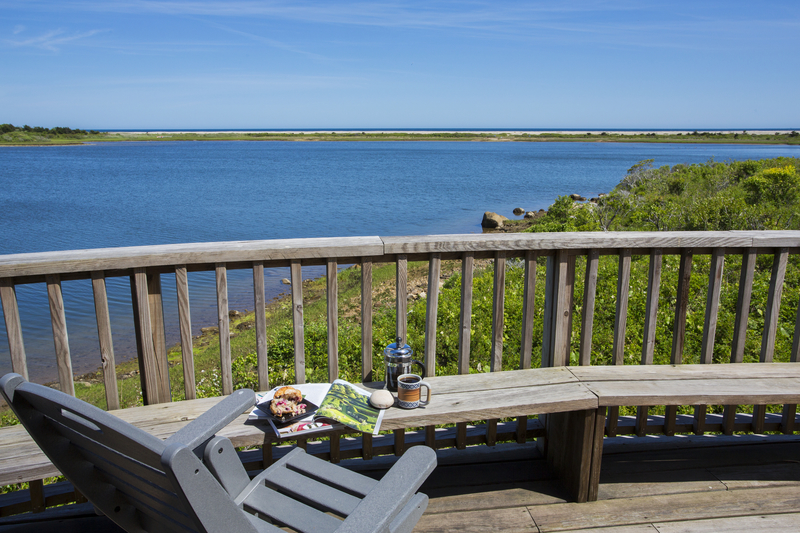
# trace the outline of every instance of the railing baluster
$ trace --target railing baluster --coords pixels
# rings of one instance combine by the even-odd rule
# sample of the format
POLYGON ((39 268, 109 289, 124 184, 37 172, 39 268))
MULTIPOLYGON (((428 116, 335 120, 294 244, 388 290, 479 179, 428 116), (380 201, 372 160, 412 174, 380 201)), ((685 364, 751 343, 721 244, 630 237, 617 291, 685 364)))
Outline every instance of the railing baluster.
MULTIPOLYGON (((426 302, 426 321, 424 342, 425 358, 424 362, 427 376, 435 376, 436 372, 436 346, 439 291, 439 281, 441 273, 441 254, 437 253, 432 253, 429 261, 428 282, 428 286, 426 302)), ((435 426, 425 426, 426 438, 426 445, 435 449, 435 426)))
POLYGON ((69 395, 74 396, 74 385, 65 314, 60 278, 59 274, 48 274, 46 278, 48 297, 57 363, 60 389, 69 395))
POLYGON ((265 315, 266 311, 264 277, 264 261, 254 261, 253 266, 254 306, 254 315, 256 335, 257 370, 259 390, 264 391, 269 389, 268 351, 266 329, 266 319, 265 315))
POLYGON ((166 337, 164 324, 162 294, 160 274, 154 273, 147 276, 148 284, 148 300, 150 309, 151 325, 153 336, 153 343, 155 355, 156 368, 158 379, 159 394, 163 402, 171 401, 171 394, 169 380, 169 368, 166 347, 166 337))
MULTIPOLYGON (((653 365, 655 345, 656 326, 662 266, 662 251, 658 249, 653 249, 650 254, 645 322, 644 327, 641 365, 653 365)), ((639 406, 637 410, 636 431, 637 436, 644 436, 647 432, 647 426, 649 406, 639 406)))
POLYGON ((579 365, 583 366, 587 366, 591 364, 591 353, 594 315, 596 295, 599 260, 599 250, 593 248, 587 255, 587 260, 584 284, 584 293, 582 315, 581 332, 579 352, 579 365))
MULTIPOLYGON (((460 304, 459 351, 458 374, 470 374, 471 322, 473 296, 474 252, 465 252, 462 259, 461 298, 460 304)), ((466 436, 467 422, 461 422, 456 425, 456 449, 462 449, 466 448, 466 436)))
MULTIPOLYGON (((783 408, 781 426, 783 434, 792 434, 794 431, 797 408, 796 404, 785 404, 783 408)), ((790 362, 795 363, 800 362, 800 303, 799 301, 796 315, 795 326, 793 339, 793 343, 790 356, 790 362)))
MULTIPOLYGON (((712 252, 709 275, 709 279, 700 360, 700 364, 711 364, 713 360, 713 352, 718 316, 719 305, 724 264, 724 248, 715 248, 712 252)), ((701 435, 705 432, 707 405, 702 405, 695 406, 693 428, 694 434, 701 435)))
POLYGON ((185 265, 178 265, 175 270, 180 334, 185 397, 187 400, 196 398, 196 388, 192 333, 191 328, 191 320, 187 269, 185 265))
MULTIPOLYGON (((524 265, 524 279, 521 336, 520 369, 527 369, 531 368, 532 350, 532 342, 534 313, 537 259, 537 251, 529 250, 525 252, 524 265)), ((517 417, 516 440, 519 444, 527 441, 527 431, 528 415, 517 417)))
MULTIPOLYGON (((613 344, 612 349, 612 364, 617 365, 624 365, 624 349, 628 308, 631 265, 632 250, 628 248, 620 250, 619 256, 616 306, 613 344)), ((617 433, 619 407, 609 407, 607 418, 607 433, 609 437, 614 437, 617 433)))
POLYGON ((102 365, 107 410, 114 410, 120 408, 118 388, 110 319, 104 271, 93 271, 91 274, 98 335, 102 365))
POLYGON ((362 257, 361 266, 361 339, 362 361, 362 382, 370 382, 375 380, 373 368, 373 329, 372 320, 373 314, 372 305, 372 283, 373 279, 372 270, 373 262, 362 257))
MULTIPOLYGON (((767 306, 765 314, 765 320, 760 353, 760 362, 772 362, 773 358, 779 317, 780 305, 788 258, 788 248, 780 248, 774 256, 769 289, 767 306)), ((753 412, 753 432, 760 434, 764 432, 764 426, 766 411, 766 405, 754 405, 753 412)))
POLYGON ((326 265, 326 278, 327 290, 326 294, 327 312, 327 326, 328 370, 328 379, 331 383, 339 377, 339 364, 338 319, 338 265, 336 259, 328 259, 326 265))
MULTIPOLYGON (((746 337, 755 267, 757 255, 755 249, 751 248, 743 253, 736 308, 734 331, 731 349, 731 363, 742 363, 743 359, 746 337)), ((734 428, 737 405, 725 405, 723 413, 723 434, 732 435, 734 428)))
POLYGON ((227 266, 223 263, 218 263, 215 265, 216 277, 217 303, 220 350, 221 376, 222 394, 229 395, 233 392, 232 369, 232 365, 230 345, 230 326, 227 281, 227 266))
POLYGON ((300 260, 292 260, 290 269, 291 275, 291 289, 293 309, 293 322, 295 373, 295 382, 299 384, 305 383, 305 363, 304 340, 303 305, 302 273, 300 260))
POLYGON ((407 255, 401 254, 397 256, 396 269, 396 334, 403 342, 407 342, 407 267, 407 255))
POLYGON ((436 372, 436 346, 439 291, 439 281, 441 273, 441 254, 437 253, 433 253, 430 258, 428 276, 428 283, 426 303, 426 313, 424 345, 425 355, 425 368, 427 376, 435 376, 436 372))
POLYGON ((520 369, 527 369, 531 367, 533 335, 533 329, 537 263, 537 252, 533 250, 529 250, 525 252, 524 267, 524 280, 522 313, 520 369))
POLYGON ((572 312, 571 305, 573 299, 574 277, 574 267, 575 263, 571 261, 567 250, 558 250, 557 255, 558 268, 557 273, 557 295, 554 302, 556 306, 553 322, 553 351, 552 366, 568 366, 570 357, 571 332, 570 328, 572 312))
POLYGON ((2 278, 0 281, 0 299, 2 299, 2 303, 7 336, 13 371, 21 375, 27 380, 29 379, 27 367, 27 363, 23 340, 15 287, 12 278, 2 278))
MULTIPOLYGON (((678 280, 678 285, 676 293, 675 315, 673 327, 673 337, 671 353, 671 364, 677 365, 682 363, 682 355, 685 342, 686 316, 687 314, 693 253, 691 249, 683 249, 681 253, 678 280)), ((665 413, 664 433, 669 436, 674 435, 677 411, 677 406, 666 406, 665 413)))
POLYGON ((492 325, 492 340, 490 362, 490 371, 502 371, 503 334, 504 324, 505 269, 506 261, 505 252, 496 252, 494 262, 493 302, 492 325))

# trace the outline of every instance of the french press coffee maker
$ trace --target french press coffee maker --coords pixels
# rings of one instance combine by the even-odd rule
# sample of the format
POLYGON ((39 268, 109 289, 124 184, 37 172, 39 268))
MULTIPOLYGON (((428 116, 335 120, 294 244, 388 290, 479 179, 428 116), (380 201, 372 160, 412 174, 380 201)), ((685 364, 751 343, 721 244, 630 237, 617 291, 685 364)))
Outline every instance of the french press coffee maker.
POLYGON ((397 392, 398 382, 398 378, 404 374, 412 373, 412 365, 417 364, 420 368, 420 373, 421 377, 425 378, 425 370, 424 366, 420 361, 412 359, 413 351, 409 345, 403 343, 401 337, 397 337, 396 342, 388 345, 384 350, 385 376, 386 388, 390 391, 397 392))

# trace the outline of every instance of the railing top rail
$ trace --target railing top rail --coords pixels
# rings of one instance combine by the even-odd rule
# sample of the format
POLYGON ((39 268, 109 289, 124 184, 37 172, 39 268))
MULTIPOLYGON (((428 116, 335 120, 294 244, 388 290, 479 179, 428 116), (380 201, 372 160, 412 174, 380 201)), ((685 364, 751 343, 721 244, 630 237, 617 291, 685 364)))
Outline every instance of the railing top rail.
POLYGON ((175 265, 185 265, 229 262, 309 259, 382 255, 383 243, 379 237, 340 237, 336 238, 311 238, 176 244, 31 253, 0 256, 0 277, 31 276, 59 273, 85 272, 99 270, 114 270, 175 265))
POLYGON ((581 249, 656 248, 741 248, 800 247, 800 231, 746 231, 688 232, 611 232, 468 234, 385 237, 372 236, 191 243, 0 255, 0 278, 138 268, 257 261, 302 260, 332 258, 377 257, 387 255, 446 252, 581 249))

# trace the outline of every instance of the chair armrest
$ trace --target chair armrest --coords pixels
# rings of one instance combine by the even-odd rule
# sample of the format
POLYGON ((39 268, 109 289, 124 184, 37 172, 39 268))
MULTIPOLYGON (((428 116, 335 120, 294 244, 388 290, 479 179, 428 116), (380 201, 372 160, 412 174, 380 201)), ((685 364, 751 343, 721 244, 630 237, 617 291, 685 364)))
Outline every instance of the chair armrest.
POLYGON ((355 509, 343 522, 337 533, 374 532, 387 532, 395 517, 408 503, 422 484, 436 467, 437 461, 436 454, 432 449, 425 446, 417 446, 408 450, 383 477, 376 487, 361 501, 355 509))
MULTIPOLYGON (((255 393, 250 389, 239 389, 228 396, 165 440, 166 444, 179 443, 198 453, 198 449, 214 436, 218 431, 228 425, 240 415, 255 405, 255 393)), ((202 449, 198 454, 202 455, 202 449)))

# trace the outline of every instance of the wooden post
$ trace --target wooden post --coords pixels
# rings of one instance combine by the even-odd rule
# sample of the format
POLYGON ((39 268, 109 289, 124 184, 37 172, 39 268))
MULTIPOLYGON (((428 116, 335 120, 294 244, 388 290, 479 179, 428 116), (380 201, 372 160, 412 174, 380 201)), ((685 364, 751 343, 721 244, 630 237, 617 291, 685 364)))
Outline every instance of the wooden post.
POLYGON ((253 266, 254 304, 254 312, 256 336, 257 369, 259 390, 265 391, 270 389, 269 380, 268 359, 268 355, 266 331, 266 311, 265 296, 264 273, 264 265, 263 261, 254 261, 253 266))
POLYGON ((162 295, 160 273, 147 274, 148 292, 148 302, 150 307, 151 329, 153 336, 153 345, 154 349, 159 393, 162 402, 167 402, 171 401, 171 393, 169 379, 169 367, 167 358, 165 329, 164 325, 162 295))
MULTIPOLYGON (((709 276, 709 280, 700 359, 700 364, 711 364, 713 360, 713 352, 718 315, 719 304, 724 263, 724 248, 715 248, 712 253, 709 276)), ((695 434, 702 435, 705 431, 705 425, 707 405, 697 405, 695 409, 693 426, 695 434)))
MULTIPOLYGON (((688 306, 692 260, 692 249, 682 249, 680 260, 679 275, 675 309, 675 315, 673 329, 673 337, 671 357, 671 364, 681 364, 685 338, 686 317, 688 306)), ((666 406, 664 430, 665 435, 672 436, 675 430, 677 410, 677 406, 666 406)))
POLYGON ((187 269, 185 265, 177 265, 175 271, 180 335, 181 343, 182 365, 185 397, 187 400, 196 398, 196 389, 191 322, 187 269))
POLYGON ((402 342, 407 342, 407 256, 403 254, 397 255, 396 272, 396 335, 401 338, 402 342))
MULTIPOLYGON (((632 250, 628 248, 621 250, 619 256, 617 294, 613 345, 612 349, 613 365, 624 365, 624 349, 628 308, 631 262, 632 250)), ((616 436, 619 414, 619 407, 609 407, 608 412, 608 437, 616 436)))
POLYGON ((490 371, 502 371, 504 316, 505 276, 506 259, 504 251, 495 252, 494 267, 493 298, 492 331, 492 340, 490 362, 490 371))
POLYGON ((98 335, 102 365, 105 393, 108 411, 120 408, 114 353, 105 279, 103 271, 93 271, 91 274, 98 335))
MULTIPOLYGON (((461 375, 470 373, 471 327, 473 292, 474 258, 474 252, 465 252, 462 259, 461 297, 460 308, 459 351, 458 372, 461 375)), ((466 448, 466 436, 467 422, 461 422, 456 424, 456 449, 462 449, 466 448)))
POLYGON ((599 250, 593 249, 588 252, 587 259, 586 270, 584 284, 584 293, 579 354, 579 364, 582 366, 587 366, 591 364, 591 355, 593 324, 596 294, 598 269, 599 265, 599 250))
MULTIPOLYGON (((653 249, 650 256, 645 321, 644 328, 641 365, 649 365, 653 363, 655 344, 656 327, 662 265, 662 249, 653 249)), ((637 409, 636 430, 637 437, 646 435, 649 410, 649 406, 639 406, 637 409)))
POLYGON ((13 371, 23 376, 25 380, 29 380, 21 326, 16 295, 15 286, 12 278, 4 278, 0 280, 0 298, 2 302, 5 323, 13 371))
POLYGON ((336 259, 328 259, 326 266, 326 275, 327 289, 326 293, 327 313, 327 338, 328 360, 328 381, 332 382, 339 378, 339 356, 338 351, 339 347, 338 336, 338 265, 336 259))
POLYGON ((426 375, 430 377, 436 375, 436 346, 439 288, 439 281, 441 273, 441 254, 437 253, 432 253, 430 259, 428 277, 428 289, 426 301, 426 313, 424 342, 425 358, 424 360, 426 375))
POLYGON ((60 277, 58 274, 48 274, 46 278, 48 297, 57 363, 59 380, 61 391, 72 396, 75 396, 71 361, 65 313, 60 277))
POLYGON ((232 369, 232 364, 230 342, 230 325, 228 299, 227 284, 227 266, 223 263, 217 263, 215 267, 216 275, 217 303, 219 332, 220 352, 222 395, 229 395, 233 393, 232 369))
POLYGON ((168 400, 161 400, 153 341, 146 268, 136 268, 131 279, 131 286, 134 297, 133 302, 134 320, 137 343, 143 400, 145 405, 159 404, 168 400))
MULTIPOLYGON (((774 353, 781 299, 788 258, 788 248, 780 248, 774 255, 772 272, 770 282, 763 334, 760 353, 760 362, 772 362, 774 353)), ((766 405, 754 405, 752 423, 754 433, 760 434, 764 432, 764 427, 766 411, 766 405)))
MULTIPOLYGON (((731 363, 742 363, 745 346, 750 304, 751 300, 755 266, 757 254, 755 248, 749 248, 743 255, 739 283, 734 331, 731 349, 731 363)), ((737 405, 725 405, 723 413, 723 434, 732 435, 734 427, 737 405)))
POLYGON ((295 382, 299 384, 305 383, 305 364, 304 341, 303 302, 302 277, 301 264, 300 260, 292 260, 290 269, 291 275, 291 289, 293 309, 294 355, 295 361, 295 382))
POLYGON ((373 316, 372 311, 372 261, 362 258, 361 265, 361 338, 362 360, 362 382, 370 382, 375 380, 373 368, 373 331, 372 320, 373 316))

